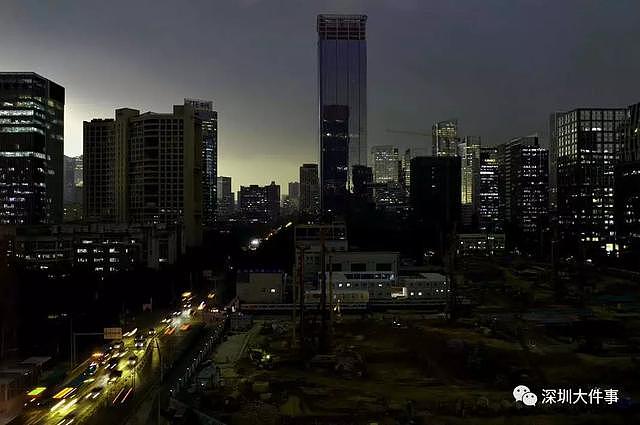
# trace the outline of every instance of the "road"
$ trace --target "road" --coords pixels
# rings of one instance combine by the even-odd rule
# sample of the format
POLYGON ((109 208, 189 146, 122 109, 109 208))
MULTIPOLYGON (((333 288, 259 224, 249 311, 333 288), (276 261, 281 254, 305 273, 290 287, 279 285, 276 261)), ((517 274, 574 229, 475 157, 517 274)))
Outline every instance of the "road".
POLYGON ((19 417, 10 424, 15 425, 35 425, 54 424, 58 425, 83 424, 122 423, 130 414, 135 405, 160 381, 160 374, 166 370, 178 359, 183 349, 191 343, 195 333, 202 325, 196 308, 184 308, 155 325, 151 334, 149 329, 140 329, 129 331, 123 338, 121 348, 114 348, 105 353, 96 353, 71 372, 65 382, 57 388, 48 391, 43 406, 28 409, 19 417), (145 339, 141 346, 135 348, 135 340, 145 334, 145 339), (91 363, 98 365, 94 373, 88 369, 91 363))

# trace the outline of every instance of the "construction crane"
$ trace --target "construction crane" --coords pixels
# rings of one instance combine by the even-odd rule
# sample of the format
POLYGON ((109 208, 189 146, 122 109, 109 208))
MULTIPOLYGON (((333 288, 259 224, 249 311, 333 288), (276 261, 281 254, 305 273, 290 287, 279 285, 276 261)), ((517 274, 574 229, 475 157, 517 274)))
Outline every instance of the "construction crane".
POLYGON ((388 133, 402 134, 411 135, 421 136, 425 136, 427 137, 432 135, 431 133, 427 133, 401 130, 389 129, 384 130, 388 133))

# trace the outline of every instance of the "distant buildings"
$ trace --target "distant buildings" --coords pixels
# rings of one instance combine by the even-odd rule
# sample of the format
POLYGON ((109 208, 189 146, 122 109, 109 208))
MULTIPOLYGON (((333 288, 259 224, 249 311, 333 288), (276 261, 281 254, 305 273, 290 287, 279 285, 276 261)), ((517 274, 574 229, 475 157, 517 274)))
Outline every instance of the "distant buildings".
POLYGON ((201 143, 202 155, 201 164, 202 186, 202 221, 204 225, 212 225, 216 222, 217 200, 217 163, 218 159, 217 112, 214 110, 212 101, 185 98, 183 103, 193 106, 199 120, 200 119, 202 128, 201 143))
MULTIPOLYGON (((318 45, 319 107, 319 129, 323 129, 325 121, 334 121, 325 115, 328 111, 334 115, 335 110, 325 108, 330 105, 341 105, 347 108, 349 119, 346 134, 349 140, 348 149, 348 169, 346 173, 348 182, 351 181, 352 169, 354 165, 367 165, 367 78, 366 15, 318 15, 317 20, 318 45)), ((325 167, 321 159, 320 169, 323 174, 325 167)), ((320 141, 322 146, 323 133, 321 132, 320 141)))
POLYGON ((501 216, 499 192, 499 173, 498 150, 496 147, 481 147, 480 152, 480 162, 478 196, 478 222, 479 230, 483 232, 501 232, 503 229, 503 217, 501 216))
POLYGON ((411 160, 411 172, 410 203, 413 225, 416 231, 415 236, 428 246, 443 251, 448 245, 448 241, 456 230, 460 212, 461 186, 461 162, 459 157, 451 156, 442 156, 438 157, 416 157, 411 160))
POLYGON ((474 136, 467 136, 458 145, 458 154, 461 159, 461 212, 462 214, 461 223, 463 227, 470 230, 476 227, 477 218, 479 189, 480 187, 480 158, 481 142, 480 137, 474 136))
POLYGON ((620 129, 621 149, 620 162, 616 169, 615 180, 615 215, 616 227, 619 249, 623 257, 631 264, 636 264, 640 257, 640 102, 628 107, 624 122, 620 129))
POLYGON ((64 156, 64 170, 63 174, 64 178, 64 183, 63 200, 65 205, 70 204, 82 204, 83 172, 83 157, 81 155, 77 157, 72 157, 64 156))
POLYGON ((424 148, 411 148, 405 150, 401 161, 401 165, 400 182, 404 187, 406 191, 408 196, 410 187, 411 175, 411 159, 422 156, 429 156, 428 149, 424 148))
POLYGON ((271 184, 266 186, 253 185, 247 186, 241 186, 238 198, 238 211, 242 220, 249 223, 276 223, 280 216, 280 186, 271 181, 271 184))
POLYGON ((398 148, 390 145, 386 145, 384 146, 375 146, 371 148, 371 164, 373 171, 373 177, 374 183, 378 184, 392 182, 398 182, 400 174, 400 158, 398 152, 398 148))
POLYGON ((309 220, 314 220, 318 218, 320 211, 320 193, 318 169, 318 164, 303 164, 300 168, 300 213, 303 218, 309 220))
POLYGON ((452 119, 435 123, 432 127, 432 156, 458 156, 458 144, 460 140, 458 134, 458 123, 456 119, 452 119))
POLYGON ((500 202, 500 214, 504 219, 508 242, 519 248, 539 248, 540 235, 548 215, 548 179, 549 173, 548 150, 540 147, 537 135, 514 139, 497 147, 498 155, 499 189, 498 198, 500 202))
POLYGON ((29 72, 1 72, 0 77, 0 224, 34 224, 61 223, 63 219, 63 180, 64 118, 65 88, 37 74, 29 72))
POLYGON ((282 201, 281 212, 282 216, 289 217, 293 217, 297 216, 299 210, 300 196, 300 182, 289 182, 288 187, 288 194, 282 196, 282 201))
POLYGON ((137 110, 124 108, 116 110, 115 119, 96 119, 84 123, 84 202, 86 218, 91 221, 113 223, 181 225, 184 229, 184 236, 187 246, 198 246, 202 241, 202 181, 201 170, 202 148, 202 121, 191 105, 175 105, 172 113, 157 113, 149 112, 142 114, 137 110))
POLYGON ((580 256, 594 254, 615 253, 614 195, 615 177, 615 165, 621 150, 621 142, 616 132, 625 124, 627 111, 623 108, 581 108, 570 111, 552 114, 550 133, 553 137, 550 144, 551 154, 551 174, 552 192, 555 196, 555 204, 559 239, 561 249, 566 252, 573 252, 580 256))
POLYGON ((235 208, 235 195, 232 189, 232 177, 220 176, 217 179, 217 216, 221 219, 226 219, 233 215, 235 208))

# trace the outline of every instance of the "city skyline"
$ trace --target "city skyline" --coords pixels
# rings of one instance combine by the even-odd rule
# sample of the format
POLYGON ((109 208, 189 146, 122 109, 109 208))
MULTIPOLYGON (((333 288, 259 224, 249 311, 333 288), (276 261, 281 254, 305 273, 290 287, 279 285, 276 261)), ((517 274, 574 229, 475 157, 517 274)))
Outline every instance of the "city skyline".
POLYGON ((40 7, 33 2, 8 2, 0 20, 4 42, 0 49, 7 71, 33 71, 66 87, 65 155, 81 154, 82 122, 124 106, 159 112, 186 97, 211 98, 220 114, 220 175, 234 176, 234 191, 244 184, 267 184, 273 179, 282 184, 296 179, 300 163, 317 162, 317 126, 315 86, 317 62, 315 20, 319 13, 362 13, 368 15, 368 115, 368 146, 395 144, 402 150, 431 143, 416 136, 389 137, 385 127, 427 132, 431 123, 455 116, 459 119, 462 134, 478 134, 492 146, 522 134, 540 133, 543 146, 548 146, 547 121, 550 112, 586 105, 616 107, 634 102, 625 92, 640 68, 640 58, 627 53, 640 31, 631 25, 639 6, 630 2, 590 3, 567 1, 560 4, 545 2, 524 6, 485 1, 481 8, 456 6, 445 2, 348 2, 327 1, 311 5, 285 1, 287 16, 276 16, 265 1, 243 1, 232 5, 199 3, 190 8, 157 1, 151 12, 142 5, 128 5, 128 17, 122 20, 113 5, 71 5, 61 8, 40 7), (402 78, 391 79, 385 65, 390 60, 403 71, 402 78), (135 25, 146 12, 154 14, 157 24, 135 25), (605 81, 597 77, 608 70, 616 62, 616 78, 605 81), (546 28, 533 38, 528 35, 544 20, 546 28), (232 39, 234 43, 211 44, 208 39, 232 39), (115 21, 121 30, 113 37, 107 37, 115 21), (201 56, 205 42, 210 55, 201 56), (546 19, 553 5, 554 20, 546 19), (192 45, 187 47, 182 38, 188 36, 192 45), (419 29, 428 20, 428 32, 419 29), (88 18, 100 14, 100 22, 88 18), (159 83, 164 90, 150 89, 159 83), (300 35, 291 39, 290 31, 300 35), (247 34, 245 27, 256 28, 247 34), (472 25, 454 25, 455 21, 472 25))

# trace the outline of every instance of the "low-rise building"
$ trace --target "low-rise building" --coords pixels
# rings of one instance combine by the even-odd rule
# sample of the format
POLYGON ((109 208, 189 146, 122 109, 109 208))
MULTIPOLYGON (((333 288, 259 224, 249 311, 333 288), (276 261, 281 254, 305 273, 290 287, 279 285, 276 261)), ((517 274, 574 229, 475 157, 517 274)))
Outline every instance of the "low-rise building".
POLYGON ((506 245, 505 242, 505 234, 489 233, 467 233, 467 234, 458 234, 458 246, 457 250, 458 254, 463 256, 468 255, 484 255, 488 256, 497 255, 504 253, 506 245))
POLYGON ((287 276, 281 271, 249 270, 244 270, 237 273, 236 286, 236 295, 241 303, 254 304, 278 304, 284 302, 284 284, 287 276))

